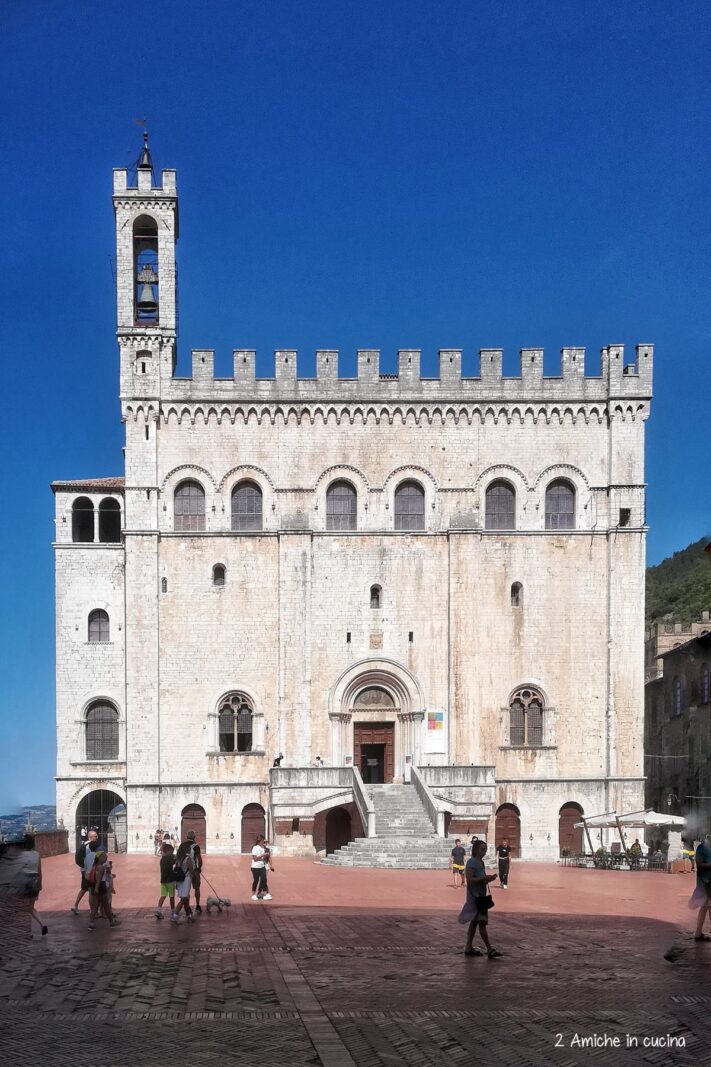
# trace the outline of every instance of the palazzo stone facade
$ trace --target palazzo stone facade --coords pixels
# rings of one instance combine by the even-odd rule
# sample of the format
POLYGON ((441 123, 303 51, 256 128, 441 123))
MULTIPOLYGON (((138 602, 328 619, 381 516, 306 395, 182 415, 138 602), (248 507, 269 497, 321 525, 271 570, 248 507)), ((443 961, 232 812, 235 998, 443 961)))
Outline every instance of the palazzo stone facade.
POLYGON ((133 187, 125 170, 114 171, 121 416, 125 425, 125 474, 122 478, 56 482, 57 811, 69 828, 108 811, 131 851, 148 851, 155 827, 180 828, 182 818, 200 819, 208 850, 239 851, 244 818, 249 832, 263 808, 269 833, 286 849, 307 852, 320 845, 319 818, 336 804, 363 816, 361 779, 405 781, 417 766, 453 831, 479 826, 492 837, 498 808, 518 822, 522 858, 558 856, 560 809, 592 813, 643 807, 645 491, 644 432, 651 396, 653 347, 641 344, 629 362, 618 344, 603 348, 600 376, 585 377, 583 349, 564 348, 559 376, 544 378, 542 350, 523 349, 519 377, 503 377, 501 350, 482 350, 480 377, 462 378, 460 350, 440 351, 438 378, 421 378, 419 351, 400 351, 398 375, 380 374, 377 350, 358 351, 358 378, 339 379, 337 351, 318 351, 316 379, 298 379, 296 351, 276 351, 274 378, 257 379, 254 351, 235 350, 233 378, 214 378, 211 350, 193 351, 191 378, 176 378, 176 263, 178 204, 175 171, 165 170, 158 185, 146 150, 133 187))

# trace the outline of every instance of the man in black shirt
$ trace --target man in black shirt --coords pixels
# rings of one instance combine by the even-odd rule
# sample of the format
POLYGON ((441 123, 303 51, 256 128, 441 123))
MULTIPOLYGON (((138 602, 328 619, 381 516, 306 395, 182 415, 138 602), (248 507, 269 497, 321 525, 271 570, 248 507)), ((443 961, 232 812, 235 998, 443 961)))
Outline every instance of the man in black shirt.
POLYGON ((465 850, 461 843, 461 839, 456 839, 454 848, 452 849, 450 859, 450 868, 453 872, 454 886, 456 889, 457 885, 456 879, 458 874, 460 879, 459 884, 461 887, 465 886, 465 850))
POLYGON ((199 844, 196 841, 196 836, 195 831, 191 830, 187 832, 187 840, 189 844, 189 851, 193 863, 192 884, 194 891, 196 904, 195 911, 200 914, 202 910, 200 903, 201 885, 201 872, 203 865, 203 861, 199 844))
POLYGON ((502 843, 497 847, 496 851, 498 859, 499 881, 501 888, 508 889, 508 879, 510 863, 510 857, 512 850, 508 843, 508 839, 503 839, 502 843))

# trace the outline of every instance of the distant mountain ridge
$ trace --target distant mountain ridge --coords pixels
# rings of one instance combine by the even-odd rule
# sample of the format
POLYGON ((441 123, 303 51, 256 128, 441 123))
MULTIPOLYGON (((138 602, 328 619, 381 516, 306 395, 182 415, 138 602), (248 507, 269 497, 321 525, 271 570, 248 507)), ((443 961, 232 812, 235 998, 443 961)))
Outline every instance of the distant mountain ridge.
POLYGON ((711 555, 704 550, 710 539, 706 537, 695 542, 653 567, 646 568, 646 618, 648 622, 668 616, 675 622, 690 623, 700 619, 703 611, 711 609, 711 555))
POLYGON ((0 832, 6 836, 24 831, 27 825, 29 814, 31 823, 36 830, 51 830, 56 828, 56 805, 37 805, 35 806, 26 806, 13 813, 5 815, 0 815, 0 832))

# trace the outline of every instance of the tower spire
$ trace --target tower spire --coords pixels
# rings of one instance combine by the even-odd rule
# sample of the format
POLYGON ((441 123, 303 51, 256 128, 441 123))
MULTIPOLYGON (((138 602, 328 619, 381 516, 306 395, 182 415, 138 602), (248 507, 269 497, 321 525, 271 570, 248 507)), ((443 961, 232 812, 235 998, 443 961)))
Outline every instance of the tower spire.
POLYGON ((137 164, 137 168, 151 171, 153 174, 153 165, 151 153, 149 147, 147 127, 144 126, 143 135, 144 144, 137 164))

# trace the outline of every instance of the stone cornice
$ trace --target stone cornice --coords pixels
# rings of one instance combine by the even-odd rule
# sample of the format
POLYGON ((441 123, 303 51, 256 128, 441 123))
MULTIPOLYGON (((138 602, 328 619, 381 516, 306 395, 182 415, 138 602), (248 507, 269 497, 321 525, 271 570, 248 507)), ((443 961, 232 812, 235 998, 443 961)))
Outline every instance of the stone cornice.
POLYGON ((627 402, 610 407, 606 403, 530 404, 472 404, 428 402, 363 404, 355 401, 345 404, 268 402, 225 403, 213 400, 194 400, 178 403, 134 397, 122 399, 122 414, 124 421, 154 421, 159 418, 163 424, 220 425, 224 422, 229 424, 312 425, 426 425, 519 425, 543 423, 547 425, 603 424, 608 421, 626 421, 647 420, 650 406, 644 401, 627 402))

